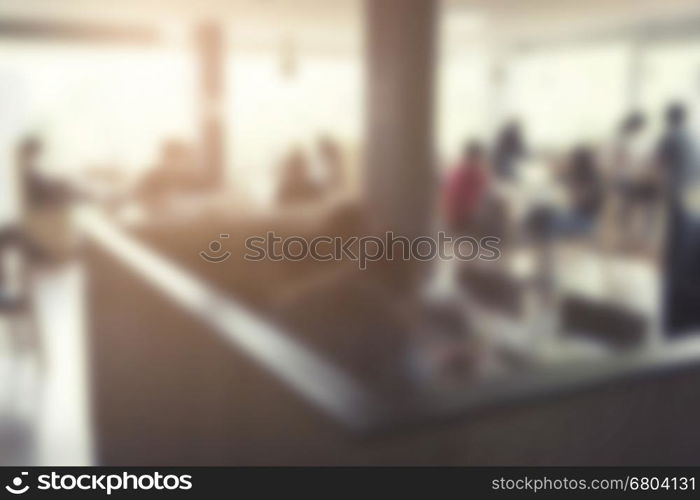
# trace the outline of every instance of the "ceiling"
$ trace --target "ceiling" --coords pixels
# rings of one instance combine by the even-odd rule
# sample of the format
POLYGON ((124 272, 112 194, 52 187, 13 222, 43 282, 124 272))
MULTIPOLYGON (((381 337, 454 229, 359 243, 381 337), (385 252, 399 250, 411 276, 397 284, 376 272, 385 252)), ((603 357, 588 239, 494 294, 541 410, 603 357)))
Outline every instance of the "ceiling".
MULTIPOLYGON (((133 19, 156 16, 166 18, 226 17, 250 22, 257 21, 297 22, 304 19, 318 23, 341 25, 359 18, 363 0, 118 0, 30 0, 3 0, 0 4, 0 16, 25 17, 39 17, 55 19, 133 19)), ((443 0, 449 11, 467 11, 484 14, 501 22, 513 23, 517 21, 538 23, 549 21, 586 21, 594 17, 651 19, 659 15, 671 15, 700 10, 697 0, 451 0, 443 0)))
MULTIPOLYGON (((254 37, 262 33, 321 34, 326 37, 356 41, 360 39, 364 0, 80 0, 1 0, 0 5, 0 20, 83 21, 100 22, 149 23, 155 22, 188 24, 205 19, 225 20, 237 33, 254 37)), ((700 3, 696 0, 444 0, 445 18, 464 18, 465 36, 486 36, 504 39, 525 39, 566 35, 578 32, 612 31, 661 23, 678 23, 688 19, 696 20, 700 18, 700 3)))

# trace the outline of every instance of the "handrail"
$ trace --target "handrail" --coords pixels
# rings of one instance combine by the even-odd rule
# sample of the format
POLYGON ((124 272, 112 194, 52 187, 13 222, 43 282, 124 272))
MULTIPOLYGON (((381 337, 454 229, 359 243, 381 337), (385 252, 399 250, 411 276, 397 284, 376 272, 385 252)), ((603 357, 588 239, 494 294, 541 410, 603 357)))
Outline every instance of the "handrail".
POLYGON ((163 294, 207 324, 223 339, 246 354, 267 370, 273 373, 290 388, 326 413, 352 428, 360 430, 370 425, 372 413, 378 406, 369 393, 348 375, 299 342, 245 308, 206 283, 172 263, 129 235, 101 213, 89 210, 80 214, 79 225, 87 237, 135 271, 163 294))
POLYGON ((467 412, 478 408, 553 393, 590 387, 618 380, 668 372, 700 364, 700 335, 667 341, 652 347, 634 351, 587 364, 568 367, 546 367, 503 379, 484 381, 480 384, 432 394, 428 391, 411 404, 394 407, 374 397, 372 392, 308 347, 215 289, 169 261, 129 235, 115 223, 97 211, 82 214, 79 224, 88 237, 135 271, 162 293, 207 324, 223 339, 246 354, 309 402, 338 421, 357 431, 370 432, 400 424, 409 424, 467 412))

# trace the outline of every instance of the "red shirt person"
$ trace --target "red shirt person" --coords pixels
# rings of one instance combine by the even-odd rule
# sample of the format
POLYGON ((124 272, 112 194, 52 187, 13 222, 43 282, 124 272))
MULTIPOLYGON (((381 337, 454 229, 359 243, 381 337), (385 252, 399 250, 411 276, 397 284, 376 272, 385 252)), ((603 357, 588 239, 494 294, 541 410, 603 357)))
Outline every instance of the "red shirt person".
POLYGON ((465 149, 462 158, 449 174, 444 190, 445 213, 448 225, 451 230, 463 232, 472 228, 485 197, 488 186, 488 174, 483 149, 479 143, 471 142, 465 149))

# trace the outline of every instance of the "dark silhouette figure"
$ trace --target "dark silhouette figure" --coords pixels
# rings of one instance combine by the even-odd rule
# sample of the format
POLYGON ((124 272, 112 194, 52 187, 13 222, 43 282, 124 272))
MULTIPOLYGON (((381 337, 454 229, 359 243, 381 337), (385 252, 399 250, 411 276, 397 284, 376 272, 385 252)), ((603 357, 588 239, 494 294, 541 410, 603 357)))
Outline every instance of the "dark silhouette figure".
POLYGON ((514 178, 516 174, 517 164, 526 155, 526 149, 522 131, 519 123, 515 121, 511 121, 504 126, 497 138, 492 161, 494 168, 494 172, 497 177, 504 180, 510 180, 514 178))
POLYGON ((687 115, 686 109, 680 104, 674 103, 666 111, 666 129, 658 146, 658 163, 664 190, 667 209, 666 274, 664 300, 665 325, 672 334, 683 333, 700 325, 700 316, 697 305, 700 301, 700 292, 697 285, 700 280, 700 263, 697 258, 700 253, 700 220, 697 214, 684 205, 684 193, 693 188, 696 183, 697 159, 692 141, 686 127, 687 115))
POLYGON ((566 175, 566 181, 572 202, 571 206, 575 215, 592 222, 594 218, 598 216, 602 205, 603 197, 603 185, 599 167, 595 154, 592 149, 586 146, 579 146, 572 152, 569 170, 566 175))
POLYGON ((680 192, 686 180, 691 180, 692 174, 695 167, 695 156, 692 143, 686 126, 687 118, 686 108, 682 104, 674 103, 669 106, 666 113, 666 129, 658 147, 658 163, 661 168, 664 187, 672 205, 678 202, 680 192))

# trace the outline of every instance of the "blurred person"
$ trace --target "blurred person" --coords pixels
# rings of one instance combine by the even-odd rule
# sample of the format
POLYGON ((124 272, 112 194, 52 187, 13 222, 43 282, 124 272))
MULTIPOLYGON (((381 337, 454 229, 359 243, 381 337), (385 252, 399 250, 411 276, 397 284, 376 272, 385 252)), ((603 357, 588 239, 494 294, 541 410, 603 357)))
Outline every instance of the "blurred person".
POLYGON ((623 120, 614 146, 611 169, 611 179, 614 197, 614 223, 617 228, 616 235, 625 243, 639 245, 648 233, 653 220, 653 214, 658 196, 658 190, 653 168, 653 159, 647 135, 645 134, 646 122, 645 116, 639 112, 633 112, 623 120))
POLYGON ((317 144, 318 156, 324 182, 324 190, 328 192, 337 192, 345 189, 345 166, 341 149, 337 142, 330 136, 325 135, 319 138, 317 144))
POLYGON ((45 175, 41 170, 41 160, 44 148, 43 141, 37 137, 30 136, 20 141, 16 151, 16 164, 21 204, 19 221, 0 230, 0 247, 13 246, 19 247, 24 256, 33 262, 45 262, 63 256, 71 250, 66 247, 70 244, 67 235, 70 231, 66 208, 78 196, 68 185, 45 175))
POLYGON ((16 151, 16 161, 17 177, 21 203, 19 220, 0 229, 0 247, 2 267, 0 277, 0 311, 16 319, 11 322, 13 334, 17 347, 21 349, 28 343, 36 350, 41 362, 42 357, 36 324, 29 294, 29 276, 37 265, 56 264, 71 256, 75 249, 69 214, 70 203, 78 196, 68 185, 46 176, 41 170, 41 162, 44 146, 41 138, 30 136, 20 141, 16 151), (18 252, 19 260, 14 262, 8 259, 10 249, 18 252))
POLYGON ((178 139, 167 139, 161 147, 159 158, 156 164, 143 179, 138 189, 139 195, 150 204, 159 204, 172 195, 198 189, 202 186, 204 180, 196 165, 195 159, 190 147, 187 143, 178 139))
POLYGON ((687 128, 687 110, 681 103, 673 103, 666 109, 666 128, 659 143, 657 153, 657 163, 659 167, 659 183, 664 194, 664 202, 667 225, 665 236, 664 322, 669 330, 675 334, 697 326, 697 307, 698 301, 697 284, 700 273, 700 264, 697 257, 700 250, 700 227, 696 197, 698 180, 698 160, 694 142, 687 128))
POLYGON ((604 189, 601 171, 594 151, 589 146, 577 146, 571 153, 563 174, 563 180, 567 195, 568 207, 565 211, 557 211, 553 208, 545 207, 536 208, 528 215, 527 222, 528 230, 539 240, 547 240, 553 237, 578 237, 590 235, 595 228, 602 208, 604 189))
POLYGON ((31 136, 21 141, 17 149, 16 161, 22 198, 23 208, 25 212, 40 206, 55 205, 63 203, 70 199, 72 194, 68 186, 54 179, 49 178, 41 171, 41 161, 44 150, 44 145, 42 140, 36 137, 31 136))
POLYGON ((587 238, 595 231, 602 210, 604 189, 602 174, 594 151, 589 146, 577 146, 570 154, 569 158, 563 166, 563 181, 568 206, 564 209, 546 204, 533 206, 525 216, 524 230, 535 249, 536 267, 534 281, 544 303, 552 303, 556 298, 557 269, 555 263, 555 245, 558 240, 573 238, 587 238))
POLYGON ((516 121, 510 121, 501 130, 497 138, 493 153, 492 162, 495 176, 503 180, 513 180, 517 174, 517 165, 524 157, 526 153, 526 149, 522 131, 520 124, 516 121))
POLYGON ((623 192, 635 181, 637 172, 643 169, 648 162, 649 153, 645 138, 646 118, 641 112, 632 112, 621 122, 614 146, 613 154, 612 174, 615 183, 623 192))
POLYGON ((282 165, 281 181, 277 195, 277 200, 280 205, 290 205, 312 201, 317 201, 321 195, 321 189, 317 181, 312 177, 309 163, 307 157, 300 149, 296 148, 289 153, 282 165))
POLYGON ((484 202, 489 183, 489 175, 483 147, 478 141, 472 141, 465 146, 460 160, 450 173, 445 184, 444 191, 445 214, 449 230, 459 233, 472 233, 477 232, 478 218, 484 202))
POLYGON ((680 194, 685 182, 693 182, 697 168, 697 160, 692 139, 687 128, 687 110, 681 103, 673 103, 667 108, 665 117, 666 128, 659 143, 657 153, 657 161, 660 171, 661 178, 658 182, 663 184, 669 203, 673 206, 680 201, 680 194))

